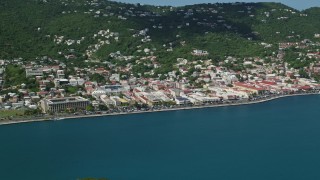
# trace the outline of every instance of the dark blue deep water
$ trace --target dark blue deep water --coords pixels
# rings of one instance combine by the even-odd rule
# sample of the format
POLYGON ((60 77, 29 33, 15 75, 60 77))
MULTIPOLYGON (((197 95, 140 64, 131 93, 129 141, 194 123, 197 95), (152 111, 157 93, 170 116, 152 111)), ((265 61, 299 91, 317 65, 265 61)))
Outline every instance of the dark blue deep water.
POLYGON ((271 180, 315 180, 320 178, 320 95, 285 98, 261 104, 233 107, 227 107, 181 111, 85 119, 0 126, 0 180, 75 180, 80 177, 106 177, 112 180, 271 180))

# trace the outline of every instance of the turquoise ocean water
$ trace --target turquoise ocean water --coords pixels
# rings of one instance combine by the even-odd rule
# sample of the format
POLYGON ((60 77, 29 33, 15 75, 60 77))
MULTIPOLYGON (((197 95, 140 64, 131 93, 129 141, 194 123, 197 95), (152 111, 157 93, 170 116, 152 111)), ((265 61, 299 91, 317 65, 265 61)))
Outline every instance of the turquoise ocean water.
POLYGON ((313 180, 320 179, 320 95, 285 98, 261 104, 242 106, 144 114, 49 122, 34 123, 5 126, 0 126, 0 180, 75 180, 80 177, 107 177, 111 180, 269 180, 313 180))

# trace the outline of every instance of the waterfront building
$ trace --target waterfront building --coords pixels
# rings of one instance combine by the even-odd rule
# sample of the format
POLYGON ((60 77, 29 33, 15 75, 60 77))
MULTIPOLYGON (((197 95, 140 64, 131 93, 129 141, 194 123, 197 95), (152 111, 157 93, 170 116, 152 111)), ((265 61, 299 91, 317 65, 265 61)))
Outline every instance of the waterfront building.
POLYGON ((254 84, 245 83, 239 82, 237 82, 233 84, 234 86, 235 87, 241 90, 245 90, 251 92, 251 94, 261 94, 266 90, 254 84))
POLYGON ((220 98, 218 97, 210 97, 203 95, 205 94, 197 93, 191 93, 193 94, 189 94, 188 96, 202 103, 208 103, 219 102, 220 100, 220 98))
POLYGON ((44 113, 51 112, 58 112, 63 111, 67 109, 84 109, 88 106, 90 102, 86 99, 81 97, 66 97, 64 98, 46 99, 44 99, 40 102, 42 110, 44 113))
POLYGON ((128 105, 128 101, 127 101, 124 99, 117 96, 111 96, 110 99, 113 105, 116 106, 127 106, 128 105))
POLYGON ((187 98, 186 98, 179 96, 180 97, 175 97, 175 101, 177 105, 183 105, 192 104, 190 100, 187 98))
POLYGON ((145 104, 147 104, 151 106, 160 104, 162 100, 158 97, 154 95, 151 93, 139 91, 138 88, 135 88, 133 93, 135 98, 136 98, 136 100, 141 102, 145 104))

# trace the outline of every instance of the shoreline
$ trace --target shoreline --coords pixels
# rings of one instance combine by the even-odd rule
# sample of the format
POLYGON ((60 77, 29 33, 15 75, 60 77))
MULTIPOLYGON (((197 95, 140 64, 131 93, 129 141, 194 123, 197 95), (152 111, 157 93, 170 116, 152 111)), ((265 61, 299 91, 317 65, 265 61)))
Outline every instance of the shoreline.
MULTIPOLYGON (((74 116, 58 117, 63 119, 61 119, 57 121, 64 120, 80 119, 96 117, 114 116, 118 116, 135 114, 152 113, 165 112, 174 111, 189 110, 196 109, 215 108, 219 107, 238 106, 247 105, 258 104, 271 101, 278 99, 289 97, 300 96, 315 95, 319 95, 319 93, 305 93, 301 94, 296 94, 282 95, 264 99, 253 101, 234 103, 219 104, 209 105, 194 106, 186 107, 178 107, 174 108, 157 110, 150 111, 146 111, 126 112, 119 113, 105 114, 98 114, 88 115, 74 116)), ((37 119, 33 120, 22 120, 12 121, 0 122, 0 126, 5 125, 11 125, 25 123, 41 122, 50 121, 54 121, 51 119, 37 119)))

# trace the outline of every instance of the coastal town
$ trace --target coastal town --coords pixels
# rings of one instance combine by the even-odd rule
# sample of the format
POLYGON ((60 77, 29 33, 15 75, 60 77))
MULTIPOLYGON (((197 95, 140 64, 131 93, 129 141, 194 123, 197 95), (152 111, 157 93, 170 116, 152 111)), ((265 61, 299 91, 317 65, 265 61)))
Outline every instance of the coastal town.
MULTIPOLYGON (((130 18, 139 18, 148 23, 138 26, 134 29, 126 27, 117 31, 117 27, 106 28, 75 38, 71 38, 73 31, 69 34, 55 34, 47 32, 40 26, 35 31, 41 37, 53 43, 51 49, 54 55, 39 55, 35 58, 16 58, 0 59, 0 120, 5 121, 40 118, 53 119, 57 117, 78 116, 86 116, 98 114, 112 114, 142 112, 149 112, 174 109, 248 103, 279 96, 310 93, 318 93, 320 89, 320 51, 319 32, 312 34, 312 38, 304 38, 299 34, 290 30, 290 35, 284 37, 287 41, 272 43, 254 41, 264 30, 246 33, 229 22, 227 16, 239 16, 251 19, 258 15, 262 24, 275 21, 280 22, 293 18, 307 18, 308 14, 296 10, 284 8, 275 8, 268 11, 258 11, 254 4, 239 3, 203 5, 188 8, 164 7, 156 7, 154 11, 144 10, 140 4, 130 5, 93 0, 87 2, 83 5, 88 11, 81 12, 76 10, 62 11, 61 15, 76 14, 80 13, 95 19, 111 18, 116 22, 127 23, 130 18), (212 44, 204 46, 190 40, 187 34, 182 32, 198 27, 204 39, 193 39, 201 42, 213 38, 212 44), (167 31, 177 32, 171 40, 159 46, 156 41, 158 35, 167 31), (232 36, 217 36, 213 34, 221 30, 241 34, 241 40, 232 36), (161 19, 168 13, 172 14, 178 21, 173 25, 161 19), (224 37, 234 37, 233 41, 224 46, 224 37), (251 48, 253 52, 263 50, 261 55, 247 55, 251 48), (232 15, 224 13, 231 8, 236 8, 232 15), (237 48, 229 47, 231 44, 241 43, 237 48), (130 45, 122 45, 127 39, 130 45), (226 51, 227 55, 222 55, 221 50, 226 51), (242 50, 241 42, 246 43, 242 50), (234 53, 236 49, 240 49, 238 54, 234 53)), ((276 30, 271 35, 276 38, 281 39, 283 34, 289 33, 276 30)), ((75 6, 73 1, 58 1, 67 8, 75 6)))
MULTIPOLYGON (((178 71, 173 71, 155 78, 136 77, 132 74, 127 76, 122 74, 127 74, 131 72, 130 66, 124 69, 115 67, 111 64, 86 68, 72 67, 72 72, 64 63, 45 57, 36 61, 26 62, 20 59, 10 60, 0 60, 0 82, 2 86, 0 100, 2 112, 7 111, 24 111, 24 114, 4 117, 0 120, 9 120, 19 118, 24 118, 27 114, 32 117, 79 116, 98 114, 109 114, 165 110, 184 107, 204 107, 225 104, 244 103, 276 96, 306 93, 317 93, 320 89, 319 83, 312 78, 301 77, 302 73, 292 68, 288 68, 288 63, 276 63, 281 61, 281 49, 286 48, 284 44, 280 44, 279 54, 274 58, 270 57, 272 63, 266 63, 264 58, 247 58, 242 63, 246 67, 245 71, 234 71, 226 67, 227 62, 239 63, 239 59, 228 57, 218 65, 214 65, 211 59, 205 59, 207 51, 195 50, 189 53, 195 56, 203 57, 203 60, 191 61, 179 57, 175 66, 178 71), (15 86, 5 86, 6 82, 12 75, 5 71, 12 71, 17 68, 23 74, 16 74, 20 77, 24 77, 28 81, 15 86)), ((318 73, 320 69, 320 64, 313 64, 304 70, 306 74, 318 73)), ((307 53, 305 57, 311 56, 319 59, 319 53, 307 53)), ((153 56, 147 56, 148 59, 157 59, 153 56)), ((157 63, 154 63, 152 69, 157 68, 157 63)))
POLYGON ((192 180, 196 179, 213 180, 243 179, 250 180, 313 180, 320 179, 319 169, 320 161, 319 151, 320 125, 319 117, 320 83, 320 0, 303 1, 295 0, 249 0, 160 0, 156 1, 144 0, 0 0, 0 161, 0 180, 126 180, 155 180, 159 179, 178 180, 192 180))

